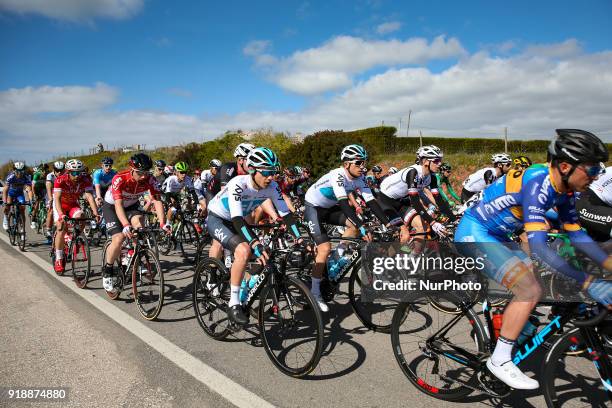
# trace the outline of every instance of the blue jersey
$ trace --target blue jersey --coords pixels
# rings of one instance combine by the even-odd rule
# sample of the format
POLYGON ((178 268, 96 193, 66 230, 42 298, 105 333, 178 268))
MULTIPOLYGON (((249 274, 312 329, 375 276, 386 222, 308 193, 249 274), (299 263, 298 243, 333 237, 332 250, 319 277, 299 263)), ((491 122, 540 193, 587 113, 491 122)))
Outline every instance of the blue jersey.
POLYGON ((93 182, 94 186, 99 184, 101 188, 103 190, 107 190, 111 183, 113 178, 117 173, 113 168, 106 174, 103 169, 97 169, 93 174, 93 182))
POLYGON ((557 270, 568 275, 578 276, 570 265, 546 245, 548 226, 546 222, 546 212, 554 207, 557 211, 559 224, 568 233, 573 245, 579 249, 600 265, 605 261, 608 255, 592 241, 585 232, 581 230, 575 204, 575 197, 570 193, 562 193, 554 183, 549 167, 531 167, 526 170, 512 170, 485 189, 479 202, 467 210, 455 237, 455 242, 501 242, 508 241, 508 235, 524 229, 527 233, 528 240, 532 252, 557 270))
POLYGON ((24 172, 19 176, 14 172, 10 172, 6 180, 6 187, 11 195, 17 193, 22 194, 25 186, 30 186, 32 183, 30 175, 24 172))

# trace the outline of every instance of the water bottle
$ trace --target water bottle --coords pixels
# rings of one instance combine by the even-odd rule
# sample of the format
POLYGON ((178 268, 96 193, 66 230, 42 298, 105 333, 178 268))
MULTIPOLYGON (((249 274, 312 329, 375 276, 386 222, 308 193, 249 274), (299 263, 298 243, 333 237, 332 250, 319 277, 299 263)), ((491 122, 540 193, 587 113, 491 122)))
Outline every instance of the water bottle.
POLYGON ((498 308, 497 309, 493 311, 492 317, 492 321, 494 332, 494 338, 498 340, 500 333, 503 321, 503 310, 498 308))
POLYGON ((247 279, 243 279, 241 283, 239 295, 239 298, 241 303, 245 303, 247 299, 248 295, 248 284, 246 280, 247 279))
POLYGON ((339 276, 341 271, 346 266, 349 261, 349 259, 345 256, 338 256, 336 253, 334 262, 330 267, 328 263, 328 276, 331 281, 335 281, 339 276))
POLYGON ((125 254, 122 253, 122 257, 121 262, 123 266, 128 266, 132 256, 133 256, 134 252, 135 251, 131 248, 127 250, 125 254))
POLYGON ((539 321, 536 316, 530 315, 528 320, 521 331, 517 340, 517 345, 522 345, 526 341, 532 337, 537 331, 537 326, 539 325, 539 321))
POLYGON ((251 277, 248 282, 248 287, 250 291, 255 285, 259 278, 259 274, 253 274, 255 275, 251 275, 251 277))
POLYGON ((232 254, 230 250, 224 249, 224 263, 226 268, 230 269, 232 265, 232 257, 231 259, 232 254))
POLYGON ((334 279, 337 274, 337 270, 336 265, 338 261, 339 257, 337 251, 333 251, 328 258, 327 263, 328 277, 330 280, 334 280, 334 279))

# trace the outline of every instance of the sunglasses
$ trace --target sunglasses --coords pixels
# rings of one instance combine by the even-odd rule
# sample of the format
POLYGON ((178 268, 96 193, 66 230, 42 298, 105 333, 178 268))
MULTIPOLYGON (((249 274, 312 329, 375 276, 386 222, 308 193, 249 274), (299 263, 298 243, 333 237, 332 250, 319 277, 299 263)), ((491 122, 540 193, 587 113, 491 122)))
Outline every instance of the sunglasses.
POLYGON ((182 175, 186 174, 186 172, 178 171, 177 170, 177 174, 181 174, 182 175))
POLYGON ((590 166, 581 166, 587 175, 587 176, 591 177, 595 177, 601 175, 605 173, 605 168, 602 163, 590 166))
POLYGON ((438 158, 435 159, 429 160, 433 163, 438 165, 442 163, 442 159, 438 158))
POLYGON ((69 174, 74 177, 80 176, 83 173, 79 171, 71 171, 69 174))
POLYGON ((268 177, 273 176, 278 174, 281 173, 277 170, 273 170, 273 169, 271 170, 259 170, 257 171, 263 175, 261 176, 268 177))
POLYGON ((349 162, 352 163, 356 165, 357 166, 361 167, 365 166, 366 162, 367 161, 361 160, 355 160, 357 161, 353 161, 349 162))
POLYGON ((105 164, 104 163, 103 168, 110 168, 113 166, 109 164, 105 164))
POLYGON ((147 174, 147 171, 145 170, 141 170, 133 169, 134 172, 139 175, 143 175, 147 174))

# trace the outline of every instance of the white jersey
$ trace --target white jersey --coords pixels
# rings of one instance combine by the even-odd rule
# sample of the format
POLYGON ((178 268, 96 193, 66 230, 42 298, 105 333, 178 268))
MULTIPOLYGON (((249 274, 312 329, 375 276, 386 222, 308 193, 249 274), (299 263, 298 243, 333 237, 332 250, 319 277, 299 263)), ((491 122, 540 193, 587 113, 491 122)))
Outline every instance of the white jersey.
POLYGON ((266 200, 270 198, 278 211, 279 215, 284 216, 288 214, 289 210, 283 198, 278 184, 273 180, 266 188, 258 190, 254 187, 251 175, 240 175, 231 179, 211 201, 208 208, 210 212, 220 218, 230 221, 234 217, 243 217, 249 214, 266 200))
POLYGON ((56 178, 54 172, 50 172, 46 177, 46 182, 50 182, 53 185, 56 178))
POLYGON ((192 180, 190 176, 185 176, 182 182, 179 180, 177 175, 172 175, 166 179, 162 185, 162 191, 165 193, 179 193, 184 187, 188 190, 193 190, 194 188, 192 180))
POLYGON ((201 173, 200 180, 204 186, 206 188, 211 181, 212 181, 214 177, 211 171, 209 170, 205 170, 201 173))
POLYGON ((405 198, 409 195, 414 194, 418 194, 419 191, 430 186, 432 182, 431 174, 424 175, 422 164, 421 166, 416 164, 411 166, 404 168, 398 172, 387 177, 382 182, 380 188, 381 193, 382 193, 388 197, 397 200, 405 198))
POLYGON ((308 189, 305 196, 305 201, 314 206, 324 208, 330 208, 337 204, 339 200, 348 198, 348 194, 353 191, 359 189, 362 196, 366 202, 370 201, 374 199, 372 193, 365 180, 365 177, 361 176, 356 178, 350 178, 344 168, 338 168, 332 170, 321 178, 308 189))
POLYGON ((602 175, 595 181, 591 183, 589 187, 603 202, 612 207, 612 166, 606 168, 606 172, 602 175))
POLYGON ((498 178, 496 169, 491 167, 487 167, 479 170, 469 176, 463 183, 463 188, 470 192, 475 193, 479 192, 483 190, 490 184, 491 184, 498 178))

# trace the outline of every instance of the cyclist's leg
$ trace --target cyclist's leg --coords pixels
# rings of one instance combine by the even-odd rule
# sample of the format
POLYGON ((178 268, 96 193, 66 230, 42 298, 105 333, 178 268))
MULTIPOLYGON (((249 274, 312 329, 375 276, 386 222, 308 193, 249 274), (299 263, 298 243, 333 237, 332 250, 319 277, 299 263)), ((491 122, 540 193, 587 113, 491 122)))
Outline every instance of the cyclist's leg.
POLYGON ((464 203, 468 201, 468 200, 476 193, 468 191, 467 189, 463 188, 461 192, 461 202, 464 203))

